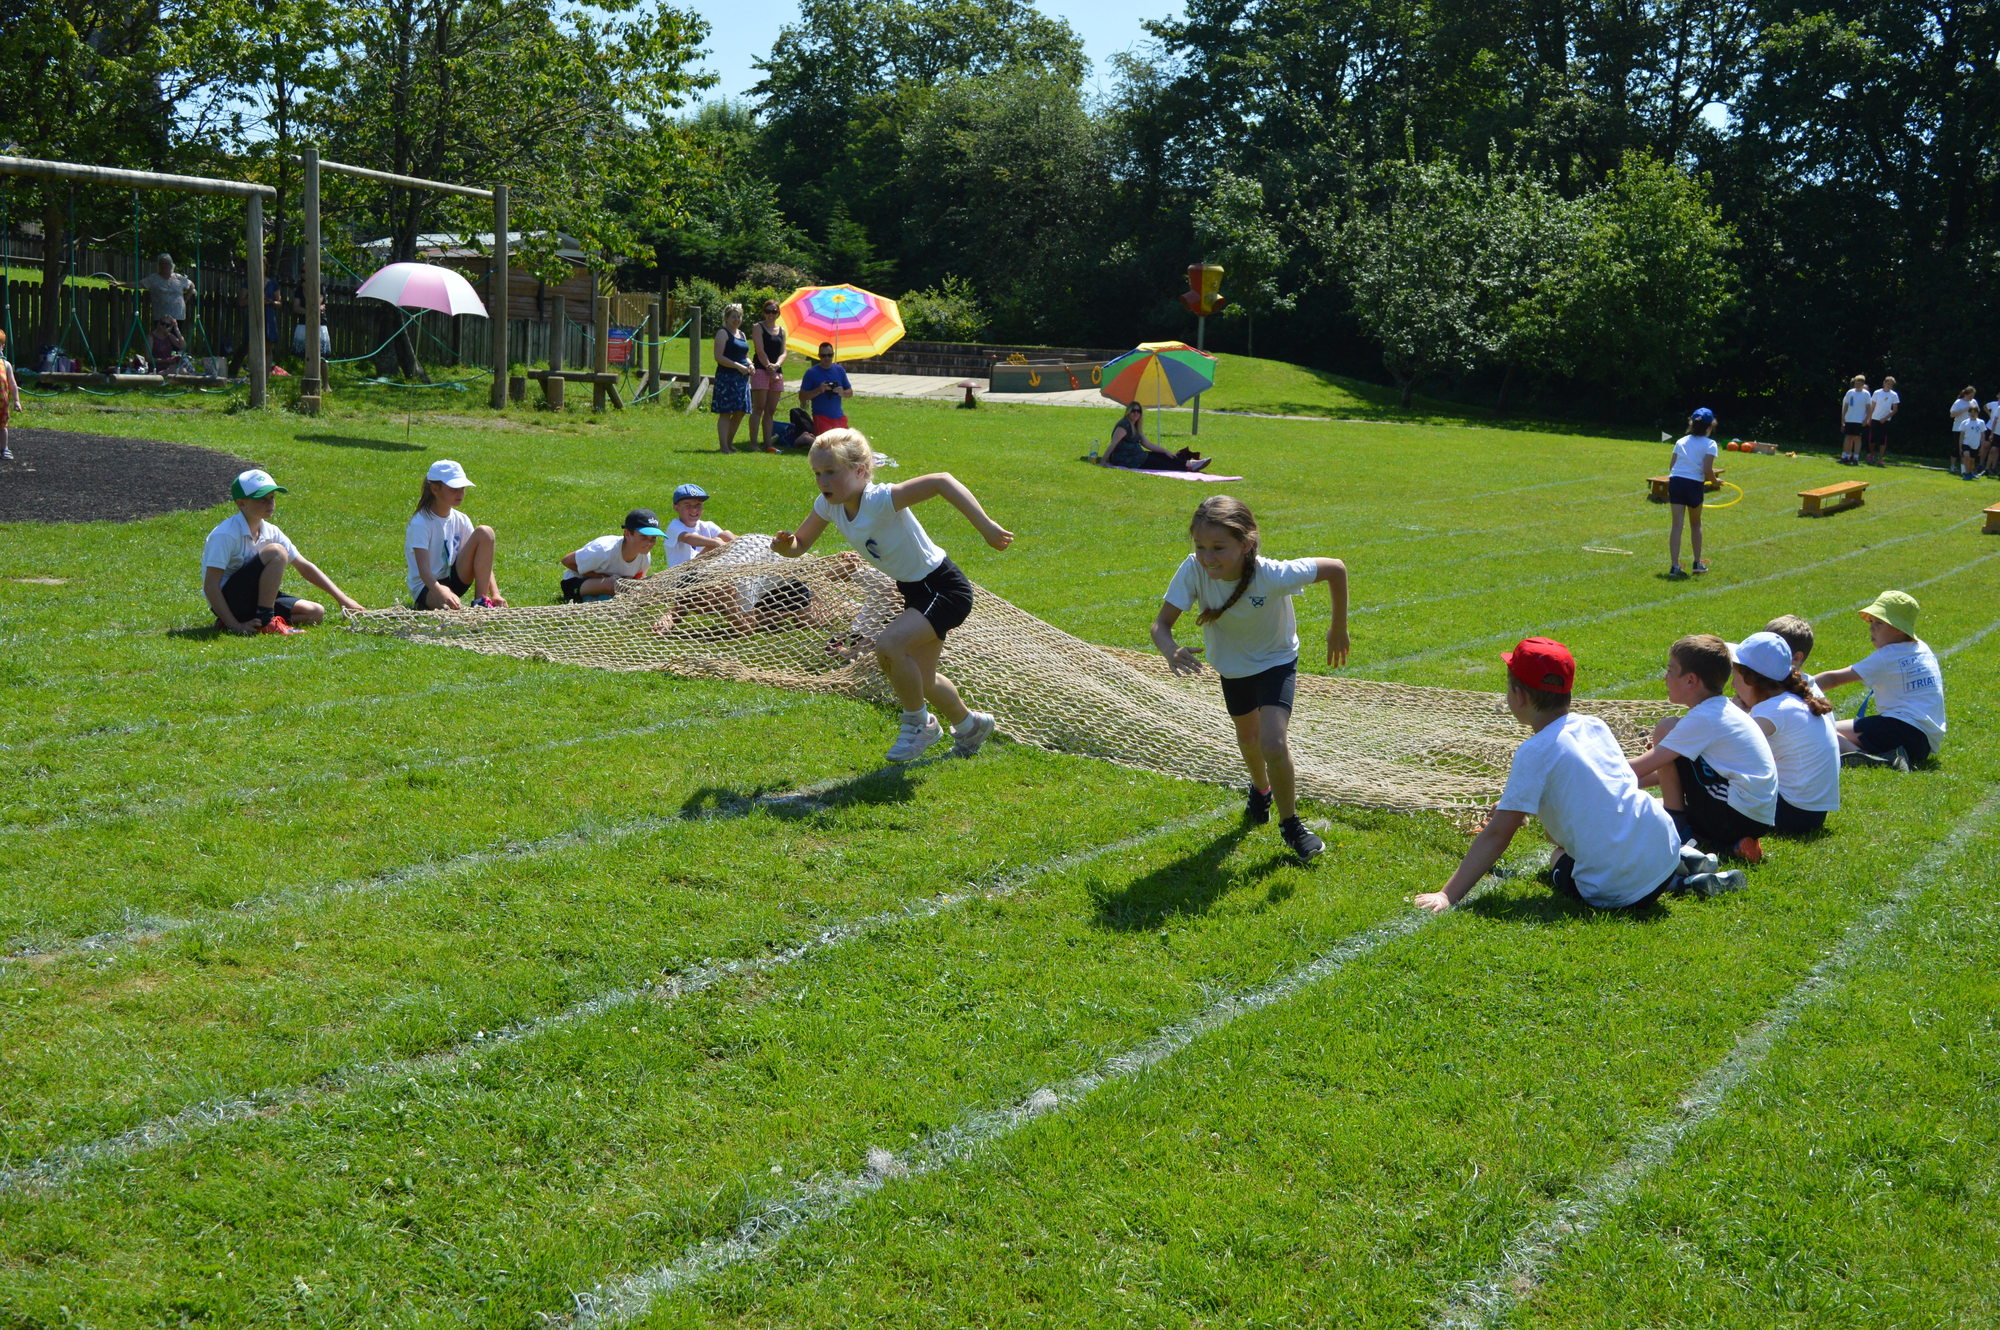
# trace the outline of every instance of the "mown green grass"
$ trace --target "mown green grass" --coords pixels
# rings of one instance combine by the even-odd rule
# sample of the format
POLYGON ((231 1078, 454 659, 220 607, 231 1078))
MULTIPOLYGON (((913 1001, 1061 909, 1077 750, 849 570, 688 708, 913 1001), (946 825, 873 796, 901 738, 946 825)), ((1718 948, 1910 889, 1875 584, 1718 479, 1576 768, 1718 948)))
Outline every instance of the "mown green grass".
MULTIPOLYGON (((224 508, 115 526, 0 527, 0 777, 0 1258, 0 1324, 521 1324, 570 1311, 573 1296, 661 1266, 889 1150, 919 1158, 957 1124, 1092 1071, 1168 1029, 1397 921, 1450 871, 1464 840, 1440 819, 1315 807, 1331 852, 1309 871, 1232 817, 1232 793, 1002 743, 978 758, 883 772, 888 718, 851 701, 478 656, 324 629, 290 640, 213 637, 199 599, 199 545, 224 508), (194 1108, 228 1120, 90 1153, 194 1108), (812 786, 818 803, 758 800, 812 786), (39 1160, 56 1185, 20 1185, 39 1160)), ((1974 518, 1985 492, 1915 468, 1876 473, 1868 506, 1819 523, 1794 519, 1793 490, 1837 478, 1823 461, 1732 457, 1745 501, 1710 516, 1710 577, 1665 583, 1664 512, 1638 497, 1660 449, 1622 441, 1426 425, 1205 419, 1203 446, 1246 481, 1216 487, 1110 473, 1071 461, 1105 423, 1090 410, 863 401, 855 417, 906 475, 951 468, 1020 539, 995 554, 943 509, 925 519, 978 582, 1090 641, 1139 647, 1196 501, 1220 490, 1251 502, 1274 555, 1337 554, 1354 570, 1353 676, 1497 688, 1501 646, 1549 630, 1577 649, 1583 692, 1650 698, 1666 644, 1688 630, 1741 635, 1781 611, 1815 618, 1825 667, 1865 653, 1855 609, 1890 584, 1914 589, 1946 668, 1954 741, 1925 773, 1854 772, 1830 837, 1776 848, 1743 896, 1608 919, 1559 906, 1531 879, 1495 884, 1461 912, 1382 939, 1325 977, 926 1175, 899 1179, 653 1304, 645 1324, 1425 1324, 1537 1222, 1617 1163, 1993 792, 1994 557, 1974 518)), ((1541 1273, 1510 1321, 1550 1325, 1975 1323, 1992 1319, 1993 1183, 1994 830, 1982 823, 1709 1121, 1541 1273)), ((346 393, 320 419, 203 409, 106 413, 42 398, 17 422, 194 442, 254 459, 290 486, 277 520, 364 604, 401 598, 400 536, 425 463, 451 455, 478 481, 467 511, 499 529, 501 583, 517 603, 553 600, 559 556, 689 479, 711 490, 710 516, 741 532, 793 525, 812 496, 799 459, 713 454, 711 417, 639 411, 602 419, 424 404, 411 422, 346 393)), ((1324 625, 1324 597, 1302 601, 1302 637, 1324 625)))

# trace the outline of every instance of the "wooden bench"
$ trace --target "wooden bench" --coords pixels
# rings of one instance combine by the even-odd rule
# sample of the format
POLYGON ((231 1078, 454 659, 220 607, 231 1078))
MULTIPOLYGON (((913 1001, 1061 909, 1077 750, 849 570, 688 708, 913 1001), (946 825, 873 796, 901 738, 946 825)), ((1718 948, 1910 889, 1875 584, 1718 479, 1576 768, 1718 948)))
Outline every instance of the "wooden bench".
POLYGON ((563 404, 560 388, 552 390, 551 383, 587 383, 601 389, 614 407, 622 410, 625 404, 617 388, 622 375, 611 372, 598 372, 582 370, 529 370, 521 377, 541 383, 547 404, 558 408, 563 404))
POLYGON ((104 374, 89 372, 30 372, 37 386, 55 387, 130 388, 194 387, 201 388, 227 387, 228 379, 202 375, 166 374, 104 374))
MULTIPOLYGON (((1669 477, 1661 476, 1648 478, 1648 483, 1650 488, 1648 497, 1651 502, 1664 503, 1669 502, 1669 477)), ((1709 482, 1704 485, 1705 492, 1718 492, 1722 486, 1722 482, 1718 480, 1709 482)))
POLYGON ((1822 516, 1860 505, 1864 502, 1863 493, 1870 482, 1853 480, 1797 492, 1802 502, 1799 516, 1822 516))
POLYGON ((2000 503, 1984 508, 1985 525, 1983 530, 1983 534, 2000 534, 2000 503))

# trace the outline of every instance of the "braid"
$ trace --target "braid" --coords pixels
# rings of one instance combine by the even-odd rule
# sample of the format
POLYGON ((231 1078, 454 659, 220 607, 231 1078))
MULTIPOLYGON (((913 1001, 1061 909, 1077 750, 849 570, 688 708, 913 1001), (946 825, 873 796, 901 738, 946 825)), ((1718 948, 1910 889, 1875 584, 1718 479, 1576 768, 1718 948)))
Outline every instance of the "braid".
POLYGON ((1805 702, 1810 712, 1816 716, 1829 714, 1833 709, 1830 703, 1824 698, 1813 693, 1807 686, 1802 674, 1795 665, 1781 686, 1783 690, 1799 697, 1805 702))
POLYGON ((1258 527, 1247 505, 1230 496, 1214 496, 1199 503, 1190 525, 1190 533, 1201 526, 1213 526, 1227 532, 1245 545, 1242 569, 1234 589, 1226 601, 1216 609, 1204 609, 1198 617, 1198 624, 1205 626, 1213 622, 1234 605, 1246 593, 1256 574, 1259 545, 1258 527))
POLYGON ((1198 617, 1197 623, 1204 626, 1213 622, 1226 612, 1246 593, 1256 574, 1257 568, 1257 539, 1254 535, 1247 543, 1242 571, 1230 595, 1221 606, 1211 610, 1205 608, 1198 617))

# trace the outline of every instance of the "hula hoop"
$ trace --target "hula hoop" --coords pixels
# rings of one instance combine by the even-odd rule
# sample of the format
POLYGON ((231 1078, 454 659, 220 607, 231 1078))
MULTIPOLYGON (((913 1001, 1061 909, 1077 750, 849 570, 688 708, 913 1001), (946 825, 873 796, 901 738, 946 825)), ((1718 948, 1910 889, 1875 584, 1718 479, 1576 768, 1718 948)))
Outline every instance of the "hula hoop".
POLYGON ((1742 500, 1744 496, 1742 488, 1731 482, 1720 481, 1724 487, 1735 491, 1735 497, 1727 502, 1718 504, 1706 502, 1702 505, 1703 510, 1723 509, 1734 505, 1742 500))

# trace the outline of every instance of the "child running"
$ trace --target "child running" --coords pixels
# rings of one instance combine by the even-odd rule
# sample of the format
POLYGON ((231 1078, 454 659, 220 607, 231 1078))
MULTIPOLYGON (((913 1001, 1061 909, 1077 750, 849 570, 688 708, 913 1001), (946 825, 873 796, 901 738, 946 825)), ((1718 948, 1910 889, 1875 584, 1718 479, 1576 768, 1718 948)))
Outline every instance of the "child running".
POLYGON ((1220 678, 1222 692, 1250 778, 1244 817, 1253 824, 1267 823, 1275 802, 1285 843, 1301 862, 1309 863, 1324 850, 1323 841, 1296 816, 1296 771, 1288 748, 1288 729, 1295 691, 1299 645, 1292 596, 1320 581, 1330 585, 1332 616, 1326 635, 1326 663, 1343 666, 1349 653, 1347 569, 1342 561, 1333 558, 1261 559, 1259 529, 1247 505, 1229 496, 1214 496, 1199 503, 1189 527, 1193 550, 1176 572, 1149 632, 1174 674, 1199 674, 1195 652, 1204 650, 1220 678), (1176 643, 1172 631, 1183 611, 1198 607, 1205 648, 1189 649, 1176 643))
POLYGON ((460 509, 467 489, 475 486, 459 463, 440 459, 429 468, 415 512, 406 529, 407 580, 415 610, 464 609, 461 596, 469 590, 476 592, 473 607, 504 607, 508 602, 501 596, 493 573, 496 537, 491 526, 474 527, 460 509))
POLYGON ((1682 840, 1720 846, 1753 864, 1763 860, 1760 838, 1773 830, 1778 790, 1776 765, 1764 733, 1746 713, 1730 704, 1723 695, 1733 668, 1727 645, 1718 637, 1702 634, 1682 637, 1672 645, 1664 675, 1669 700, 1687 709, 1685 716, 1664 719, 1652 730, 1650 750, 1630 762, 1641 785, 1657 784, 1682 840))
POLYGON ((1736 699, 1766 737, 1776 768, 1778 791, 1773 827, 1779 836, 1800 836, 1823 828, 1827 814, 1839 808, 1839 745, 1829 703, 1812 689, 1797 667, 1794 647, 1776 632, 1766 630, 1752 635, 1736 647, 1733 682, 1736 699))
POLYGON ((275 514, 275 494, 289 492, 262 469, 240 472, 229 490, 238 512, 217 525, 206 538, 203 554, 203 593, 220 629, 235 635, 289 635, 324 621, 323 605, 280 593, 285 569, 294 567, 307 582, 325 591, 346 610, 357 613, 364 609, 300 552, 270 518, 275 514))
POLYGON ((1637 909, 1651 904, 1664 893, 1688 891, 1707 897, 1743 887, 1744 875, 1736 870, 1718 874, 1713 858, 1684 847, 1673 820, 1661 804, 1644 794, 1616 738, 1602 719, 1570 712, 1576 662, 1566 646, 1549 638, 1528 638, 1501 656, 1508 672, 1507 708, 1532 733, 1516 750, 1498 805, 1441 891, 1413 896, 1413 904, 1439 914, 1457 903, 1498 861, 1529 816, 1537 817, 1557 847, 1551 881, 1557 892, 1597 909, 1637 909))
POLYGON ((627 514, 620 534, 597 538, 560 560, 565 570, 559 589, 564 602, 596 601, 609 599, 616 594, 618 579, 643 579, 649 569, 653 550, 663 531, 653 510, 641 508, 627 514))
POLYGON ((1680 561, 1682 529, 1685 520, 1690 529, 1693 574, 1705 574, 1709 567, 1703 560, 1702 514, 1707 484, 1718 477, 1714 462, 1720 451, 1712 437, 1717 422, 1714 412, 1702 406, 1691 413, 1687 433, 1674 444, 1669 475, 1669 499, 1671 511, 1669 580, 1682 580, 1688 576, 1680 561))
POLYGON ((779 531, 771 540, 771 550, 790 559, 805 554, 831 523, 871 565, 897 582, 904 608, 875 636, 877 662, 896 693, 902 712, 898 737, 886 754, 889 762, 911 762, 942 737, 942 729, 927 707, 933 704, 951 725, 957 755, 972 756, 995 730, 993 716, 968 710, 951 681, 936 670, 947 632, 964 622, 973 608, 973 586, 944 550, 933 544, 910 507, 939 496, 961 511, 992 548, 1005 551, 1015 537, 988 516, 972 493, 949 473, 933 473, 891 485, 872 482, 874 455, 866 437, 853 429, 833 429, 820 433, 807 456, 820 494, 796 531, 779 531))
POLYGON ((1886 590, 1862 611, 1875 650, 1850 668, 1824 672, 1815 677, 1818 687, 1828 690, 1860 681, 1870 688, 1857 717, 1837 724, 1844 765, 1888 765, 1902 771, 1927 760, 1941 745, 1947 731, 1941 670, 1932 648, 1914 636, 1920 605, 1904 591, 1886 590), (1876 710, 1869 715, 1868 699, 1872 697, 1876 710))

